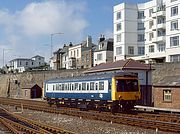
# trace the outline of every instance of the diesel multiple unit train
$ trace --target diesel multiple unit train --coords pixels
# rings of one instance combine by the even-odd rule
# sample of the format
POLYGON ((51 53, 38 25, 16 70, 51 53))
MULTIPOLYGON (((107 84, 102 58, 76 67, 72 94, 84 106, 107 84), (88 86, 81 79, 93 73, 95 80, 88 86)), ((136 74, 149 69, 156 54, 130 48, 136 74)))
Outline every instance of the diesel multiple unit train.
POLYGON ((137 76, 133 74, 115 73, 107 73, 105 74, 98 74, 83 76, 55 79, 48 80, 44 82, 44 96, 50 105, 55 104, 58 106, 63 106, 78 107, 81 109, 91 109, 100 108, 114 110, 129 110, 133 108, 136 102, 136 101, 140 99, 140 87, 139 83, 138 78, 137 76))

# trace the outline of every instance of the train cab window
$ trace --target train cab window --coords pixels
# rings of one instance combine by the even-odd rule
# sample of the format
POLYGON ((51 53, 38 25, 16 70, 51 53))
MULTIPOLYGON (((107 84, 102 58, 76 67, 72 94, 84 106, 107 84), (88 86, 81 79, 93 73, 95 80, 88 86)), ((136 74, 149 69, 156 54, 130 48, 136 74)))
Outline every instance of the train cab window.
POLYGON ((138 91, 138 81, 136 80, 126 80, 126 84, 125 87, 126 85, 126 90, 129 91, 138 91))
POLYGON ((86 86, 87 86, 87 90, 89 90, 89 83, 87 83, 86 86))
POLYGON ((104 82, 99 82, 99 90, 104 90, 104 82))
POLYGON ((90 82, 90 90, 94 90, 94 82, 90 82))
POLYGON ((78 83, 75 83, 75 90, 78 90, 78 83))
POLYGON ((86 83, 82 83, 82 90, 86 90, 86 83))
POLYGON ((125 80, 119 79, 121 80, 117 80, 116 83, 116 88, 117 92, 132 92, 130 91, 134 92, 132 91, 138 91, 138 81, 136 80, 131 79, 129 80, 125 80))
POLYGON ((98 83, 95 83, 95 90, 98 90, 98 83))

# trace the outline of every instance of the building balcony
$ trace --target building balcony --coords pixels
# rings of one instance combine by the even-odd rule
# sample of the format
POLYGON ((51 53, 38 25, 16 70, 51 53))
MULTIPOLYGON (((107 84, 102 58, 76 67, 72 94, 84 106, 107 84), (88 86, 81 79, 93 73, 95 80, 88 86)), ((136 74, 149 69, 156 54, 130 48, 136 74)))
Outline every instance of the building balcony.
POLYGON ((165 29, 166 28, 166 24, 164 23, 160 23, 162 24, 157 24, 157 29, 165 29))
POLYGON ((157 27, 156 25, 153 25, 152 28, 153 31, 156 31, 157 27))
POLYGON ((165 36, 158 36, 160 37, 156 37, 152 38, 152 42, 154 43, 165 42, 166 40, 165 41, 165 36))
POLYGON ((160 11, 152 13, 152 18, 156 18, 160 16, 165 16, 166 14, 166 12, 162 10, 163 11, 160 11))

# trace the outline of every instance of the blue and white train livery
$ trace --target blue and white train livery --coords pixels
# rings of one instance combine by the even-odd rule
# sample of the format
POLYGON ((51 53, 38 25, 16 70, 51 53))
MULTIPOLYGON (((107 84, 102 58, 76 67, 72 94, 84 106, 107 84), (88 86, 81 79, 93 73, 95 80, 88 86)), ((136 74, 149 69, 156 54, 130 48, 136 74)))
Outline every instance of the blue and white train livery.
POLYGON ((126 109, 133 108, 136 101, 140 99, 140 91, 139 84, 137 76, 133 75, 117 74, 113 73, 101 74, 83 76, 64 78, 47 80, 44 84, 44 95, 50 104, 64 105, 75 106, 79 105, 87 108, 91 107, 104 106, 110 108, 122 108, 126 109))

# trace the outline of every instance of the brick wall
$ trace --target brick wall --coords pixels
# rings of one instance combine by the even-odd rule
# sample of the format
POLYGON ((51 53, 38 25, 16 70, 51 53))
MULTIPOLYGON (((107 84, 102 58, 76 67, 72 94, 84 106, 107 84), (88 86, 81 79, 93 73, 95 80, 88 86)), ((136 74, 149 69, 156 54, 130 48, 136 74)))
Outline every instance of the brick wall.
POLYGON ((172 88, 166 87, 168 88, 160 87, 154 87, 154 107, 163 108, 167 108, 180 109, 180 96, 179 98, 180 94, 180 87, 178 88, 172 88), (163 98, 163 90, 167 90, 165 89, 169 89, 171 90, 172 100, 171 102, 164 101, 163 98))

